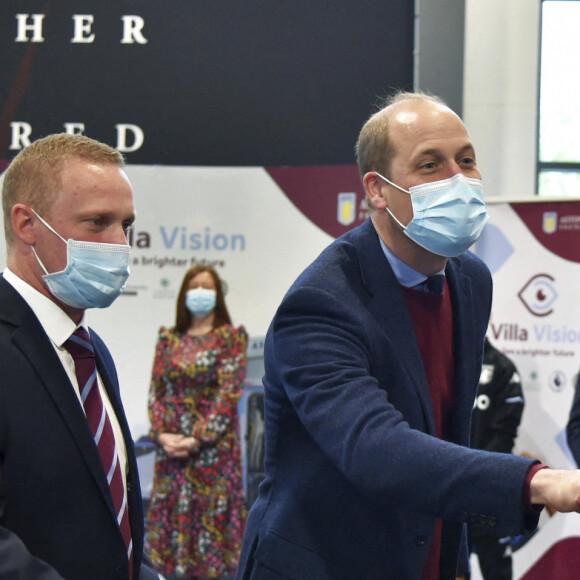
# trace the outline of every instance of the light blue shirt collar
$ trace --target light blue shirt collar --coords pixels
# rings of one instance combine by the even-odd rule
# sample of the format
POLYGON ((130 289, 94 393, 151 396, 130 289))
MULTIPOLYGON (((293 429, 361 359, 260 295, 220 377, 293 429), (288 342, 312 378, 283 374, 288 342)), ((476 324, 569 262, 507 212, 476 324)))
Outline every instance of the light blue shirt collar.
MULTIPOLYGON (((422 283, 429 277, 415 270, 403 262, 384 244, 383 240, 379 236, 379 240, 384 253, 399 283, 403 286, 410 288, 422 283)), ((444 275, 445 269, 443 268, 438 274, 444 275)))

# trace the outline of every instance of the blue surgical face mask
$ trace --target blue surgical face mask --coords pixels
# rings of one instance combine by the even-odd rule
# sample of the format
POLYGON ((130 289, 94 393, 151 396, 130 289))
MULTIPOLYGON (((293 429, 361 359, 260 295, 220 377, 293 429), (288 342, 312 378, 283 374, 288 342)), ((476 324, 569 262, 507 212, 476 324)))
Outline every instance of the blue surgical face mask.
POLYGON ((216 291, 214 290, 202 288, 187 290, 186 297, 186 307, 191 313, 198 317, 202 317, 208 314, 215 309, 216 303, 216 291))
POLYGON ((34 246, 32 250, 45 273, 43 279, 52 294, 62 302, 74 308, 83 309, 108 307, 124 290, 129 273, 130 253, 130 246, 126 245, 72 240, 66 240, 59 234, 41 217, 33 210, 38 219, 67 245, 67 265, 65 269, 59 272, 49 273, 37 255, 34 246))
POLYGON ((459 174, 447 179, 423 184, 412 187, 407 191, 375 171, 386 182, 411 196, 413 218, 406 227, 396 218, 387 206, 386 210, 403 229, 405 234, 416 243, 431 252, 446 257, 458 256, 467 250, 480 236, 489 218, 487 214, 483 193, 482 181, 459 174))

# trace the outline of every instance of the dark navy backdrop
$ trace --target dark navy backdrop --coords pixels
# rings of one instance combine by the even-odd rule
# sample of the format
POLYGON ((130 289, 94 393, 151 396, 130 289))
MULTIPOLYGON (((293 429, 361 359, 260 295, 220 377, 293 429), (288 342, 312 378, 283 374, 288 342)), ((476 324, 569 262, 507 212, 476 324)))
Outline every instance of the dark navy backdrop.
MULTIPOLYGON (((287 3, 274 0, 156 0, 91 2, 75 0, 1 0, 0 9, 0 159, 11 159, 18 151, 10 150, 13 122, 27 123, 32 129, 30 140, 64 129, 64 123, 84 123, 85 134, 117 146, 117 123, 138 125, 145 136, 143 146, 127 155, 130 162, 148 164, 293 166, 347 164, 354 163, 353 146, 362 123, 378 99, 395 88, 412 89, 413 63, 413 0, 301 0, 287 3), (15 41, 18 31, 17 14, 45 14, 42 42, 30 42, 15 41), (141 33, 148 43, 123 44, 123 16, 138 16, 144 23, 141 33), (95 35, 92 43, 71 43, 75 33, 73 15, 92 15, 92 23, 83 36, 95 35)), ((129 131, 127 142, 131 145, 133 135, 129 131)))

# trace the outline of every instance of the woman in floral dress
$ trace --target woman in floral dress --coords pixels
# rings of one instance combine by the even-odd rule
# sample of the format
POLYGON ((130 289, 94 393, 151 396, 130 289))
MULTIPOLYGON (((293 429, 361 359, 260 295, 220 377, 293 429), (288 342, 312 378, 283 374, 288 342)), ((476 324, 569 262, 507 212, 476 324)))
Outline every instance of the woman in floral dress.
POLYGON ((246 514, 242 483, 238 414, 237 408, 245 380, 247 335, 243 327, 233 328, 225 303, 221 281, 213 267, 198 266, 186 272, 178 298, 175 328, 160 328, 153 368, 149 399, 149 411, 152 438, 158 443, 153 489, 146 527, 146 548, 156 568, 168 578, 206 579, 234 576, 237 565, 246 514))

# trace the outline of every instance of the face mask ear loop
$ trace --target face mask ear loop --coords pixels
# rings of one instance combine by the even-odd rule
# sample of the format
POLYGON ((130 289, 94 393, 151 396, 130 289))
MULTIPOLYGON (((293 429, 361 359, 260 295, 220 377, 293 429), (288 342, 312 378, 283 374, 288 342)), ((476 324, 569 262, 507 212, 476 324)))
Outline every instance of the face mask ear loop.
POLYGON ((30 246, 31 249, 35 256, 37 261, 41 267, 45 274, 45 275, 49 275, 49 273, 40 259, 37 254, 35 250, 34 246, 30 246))
MULTIPOLYGON (((410 195, 410 192, 402 188, 391 181, 387 178, 375 171, 376 176, 377 175, 390 185, 400 190, 401 191, 410 195)), ((385 209, 396 223, 405 231, 406 228, 395 216, 391 211, 389 207, 386 207, 385 209)))
POLYGON ((406 225, 405 227, 394 215, 391 211, 389 207, 386 207, 385 209, 396 223, 404 230, 406 229, 406 225))
POLYGON ((381 174, 375 171, 374 173, 377 175, 385 181, 390 185, 400 190, 401 191, 410 195, 410 191, 406 190, 401 187, 397 185, 381 174))
POLYGON ((48 229, 57 236, 66 244, 68 242, 59 234, 32 208, 30 209, 43 224, 48 229))
MULTIPOLYGON (((41 222, 48 229, 63 241, 68 247, 67 241, 59 234, 32 208, 30 209, 41 222)), ((30 246, 30 247, 36 258, 39 264, 47 276, 50 274, 38 256, 34 246, 30 246)))

